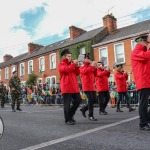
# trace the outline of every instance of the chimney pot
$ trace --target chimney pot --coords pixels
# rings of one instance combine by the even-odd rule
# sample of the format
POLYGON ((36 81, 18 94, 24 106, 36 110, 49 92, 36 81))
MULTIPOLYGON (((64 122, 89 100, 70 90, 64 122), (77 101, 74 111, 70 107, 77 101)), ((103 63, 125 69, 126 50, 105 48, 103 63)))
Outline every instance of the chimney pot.
POLYGON ((109 14, 103 17, 103 23, 104 27, 107 27, 108 33, 110 33, 117 29, 117 19, 111 14, 109 14))
POLYGON ((12 58, 13 58, 13 56, 8 54, 7 54, 3 56, 3 61, 6 62, 12 58))
POLYGON ((70 39, 73 39, 78 36, 86 32, 86 31, 80 28, 78 28, 74 26, 71 26, 69 27, 70 31, 70 39))

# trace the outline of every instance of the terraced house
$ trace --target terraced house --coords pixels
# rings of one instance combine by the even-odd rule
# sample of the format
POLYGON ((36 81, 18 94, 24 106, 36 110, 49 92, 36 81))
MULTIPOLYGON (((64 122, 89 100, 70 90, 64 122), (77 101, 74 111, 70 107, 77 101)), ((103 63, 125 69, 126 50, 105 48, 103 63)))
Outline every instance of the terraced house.
MULTIPOLYGON (((12 55, 7 54, 3 57, 4 61, 0 65, 0 81, 3 81, 8 89, 8 82, 12 74, 12 71, 17 70, 18 72, 18 76, 20 77, 22 84, 25 84, 29 74, 33 72, 38 75, 37 83, 43 83, 48 82, 50 86, 59 83, 59 75, 57 67, 60 61, 61 61, 60 54, 61 51, 66 48, 70 48, 73 58, 78 58, 78 55, 90 52, 94 60, 99 61, 102 57, 106 57, 105 66, 109 66, 111 67, 114 61, 118 63, 125 63, 125 68, 129 73, 129 79, 133 79, 130 61, 130 56, 131 52, 135 45, 134 39, 138 36, 142 34, 149 33, 150 27, 150 20, 139 23, 118 29, 117 26, 117 19, 112 15, 110 14, 103 17, 103 26, 96 29, 90 31, 86 31, 80 28, 73 26, 69 26, 70 33, 70 37, 61 41, 45 46, 40 45, 32 43, 28 43, 28 52, 23 54, 16 57, 10 56, 12 55)), ((114 82, 114 73, 113 71, 109 80, 114 82)))

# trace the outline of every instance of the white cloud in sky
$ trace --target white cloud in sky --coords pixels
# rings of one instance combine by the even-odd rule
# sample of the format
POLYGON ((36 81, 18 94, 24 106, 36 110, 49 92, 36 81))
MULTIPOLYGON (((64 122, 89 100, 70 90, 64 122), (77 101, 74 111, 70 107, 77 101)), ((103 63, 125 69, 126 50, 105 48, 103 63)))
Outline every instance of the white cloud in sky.
MULTIPOLYGON (((90 25, 99 24, 92 27, 87 29, 87 30, 98 27, 102 26, 102 17, 107 14, 109 9, 110 9, 109 13, 113 13, 116 18, 118 18, 130 14, 135 13, 137 10, 146 8, 150 6, 150 1, 146 0, 139 1, 135 0, 128 0, 124 1, 118 0, 107 0, 103 1, 97 0, 43 0, 12 0, 14 1, 6 0, 2 0, 0 7, 0 16, 1 20, 0 37, 1 41, 0 50, 0 63, 2 60, 2 56, 5 54, 11 54, 15 56, 22 53, 27 52, 27 45, 30 42, 40 38, 48 36, 52 36, 59 33, 59 36, 63 36, 63 32, 67 30, 69 33, 69 26, 74 25, 80 27, 85 27, 90 25), (46 14, 43 18, 37 25, 35 29, 35 35, 33 36, 28 32, 22 28, 15 30, 11 28, 18 26, 24 25, 24 20, 19 16, 23 13, 27 11, 32 10, 32 12, 36 11, 36 8, 42 6, 45 8, 46 14), (19 48, 25 46, 26 49, 19 48), (18 46, 10 47, 14 45, 18 46), (24 45, 21 43, 25 43, 24 45)), ((131 16, 125 17, 127 18, 118 19, 118 27, 125 26, 132 24, 136 21, 136 18, 131 18, 131 16)))

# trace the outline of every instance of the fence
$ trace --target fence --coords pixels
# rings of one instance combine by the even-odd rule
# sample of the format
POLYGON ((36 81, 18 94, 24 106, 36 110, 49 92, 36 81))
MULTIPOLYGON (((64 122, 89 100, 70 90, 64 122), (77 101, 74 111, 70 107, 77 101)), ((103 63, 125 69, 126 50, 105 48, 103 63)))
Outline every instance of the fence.
MULTIPOLYGON (((61 94, 52 94, 54 95, 49 97, 49 101, 47 103, 45 100, 43 101, 33 101, 24 103, 23 99, 21 100, 21 104, 27 104, 25 105, 36 104, 38 102, 38 104, 45 105, 60 106, 64 105, 63 104, 63 99, 61 94)), ((134 106, 138 106, 139 100, 138 96, 138 92, 135 90, 128 90, 128 94, 130 99, 130 104, 134 106)), ((117 102, 118 96, 117 97, 117 92, 113 92, 116 93, 112 95, 112 91, 110 91, 110 96, 111 98, 109 104, 110 105, 113 107, 115 107, 117 102)), ((120 105, 125 106, 127 103, 125 98, 123 98, 120 105)), ((98 94, 97 97, 95 104, 93 105, 97 107, 98 105, 99 107, 99 103, 98 94)), ((83 105, 87 103, 87 101, 86 100, 82 100, 81 105, 83 105)), ((150 98, 148 104, 150 105, 150 98)), ((43 98, 44 100, 45 99, 44 95, 43 98)), ((7 103, 9 103, 8 100, 7 103)))

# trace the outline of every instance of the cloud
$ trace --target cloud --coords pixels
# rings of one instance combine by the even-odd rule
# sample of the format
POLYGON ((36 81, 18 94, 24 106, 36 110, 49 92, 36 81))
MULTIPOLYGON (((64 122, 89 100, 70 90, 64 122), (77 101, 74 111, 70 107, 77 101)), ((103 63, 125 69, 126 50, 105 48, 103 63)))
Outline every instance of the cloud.
POLYGON ((137 14, 135 11, 136 14, 132 15, 132 18, 136 18, 136 22, 139 22, 150 19, 150 6, 148 6, 148 7, 137 10, 137 14), (138 13, 138 12, 142 12, 143 13, 138 13))
POLYGON ((46 12, 43 6, 41 7, 37 7, 33 9, 30 9, 20 14, 21 21, 20 25, 16 26, 13 27, 14 30, 22 29, 29 33, 31 36, 32 37, 33 35, 33 38, 36 33, 37 35, 36 30, 37 25, 38 27, 39 21, 40 23, 43 19, 43 18, 46 13, 46 12))

